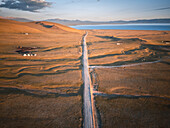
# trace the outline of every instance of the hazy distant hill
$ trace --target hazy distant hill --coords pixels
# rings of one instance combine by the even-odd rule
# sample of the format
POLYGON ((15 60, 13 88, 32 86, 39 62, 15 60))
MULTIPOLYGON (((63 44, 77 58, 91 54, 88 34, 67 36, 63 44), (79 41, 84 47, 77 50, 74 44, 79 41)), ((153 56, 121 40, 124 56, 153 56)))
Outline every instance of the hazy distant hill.
POLYGON ((65 25, 71 25, 84 24, 96 24, 97 22, 92 21, 88 21, 74 20, 68 20, 56 18, 57 19, 48 19, 44 21, 46 21, 58 23, 65 25))
POLYGON ((29 19, 24 18, 12 17, 4 17, 0 16, 1 19, 5 19, 17 21, 24 22, 29 22, 34 21, 29 19))
MULTIPOLYGON (((98 24, 117 24, 132 23, 170 23, 170 18, 158 19, 149 19, 137 20, 125 21, 121 20, 117 21, 89 21, 73 20, 69 20, 56 18, 54 19, 48 19, 43 21, 47 21, 61 24, 66 25, 83 25, 98 24)), ((0 18, 4 19, 8 19, 22 22, 31 22, 35 20, 26 19, 26 18, 10 17, 1 17, 0 15, 0 18)))
POLYGON ((147 20, 149 19, 145 20, 147 19, 142 20, 138 20, 126 21, 120 21, 122 20, 118 21, 106 21, 108 22, 102 21, 103 22, 99 21, 89 21, 73 20, 66 20, 57 18, 55 19, 48 19, 44 21, 48 21, 62 24, 67 25, 76 25, 91 24, 115 24, 116 22, 116 24, 120 23, 118 24, 127 23, 170 23, 170 18, 158 19, 151 19, 147 20))
MULTIPOLYGON (((117 22, 122 23, 170 23, 170 19, 148 19, 150 20, 143 19, 145 20, 140 20, 126 21, 113 21, 113 23, 117 22)), ((112 21, 111 20, 111 22, 112 22, 112 21)))
POLYGON ((13 20, 23 22, 30 22, 34 20, 30 20, 25 18, 11 18, 11 20, 13 20))

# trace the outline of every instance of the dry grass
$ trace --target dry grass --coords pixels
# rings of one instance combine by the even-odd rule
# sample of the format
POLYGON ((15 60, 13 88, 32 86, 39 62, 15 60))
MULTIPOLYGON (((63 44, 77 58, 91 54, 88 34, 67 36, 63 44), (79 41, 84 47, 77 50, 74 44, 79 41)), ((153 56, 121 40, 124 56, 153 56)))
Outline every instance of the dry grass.
POLYGON ((44 128, 49 127, 49 128, 58 127, 81 127, 82 123, 82 103, 81 94, 82 90, 81 67, 81 41, 83 32, 63 25, 46 22, 38 22, 24 23, 13 21, 0 19, 0 90, 1 94, 0 109, 0 127, 40 127, 44 128), (23 56, 16 52, 17 46, 30 47, 40 47, 36 50, 32 52, 38 55, 36 56, 23 56))
POLYGON ((96 73, 97 73, 97 77, 99 85, 99 91, 101 91, 105 93, 112 94, 119 93, 117 94, 133 95, 148 94, 158 96, 168 96, 169 98, 169 94, 170 86, 169 88, 170 78, 170 70, 169 65, 166 64, 162 63, 158 63, 141 65, 137 66, 127 67, 122 67, 110 69, 95 69, 96 73))
MULTIPOLYGON (((1 81, 7 81, 13 85, 20 86, 24 86, 24 82, 25 83, 37 86, 39 85, 43 86, 44 83, 45 87, 51 80, 51 83, 66 84, 73 84, 81 83, 81 44, 81 40, 82 34, 78 33, 74 33, 66 32, 65 30, 55 29, 55 34, 52 28, 52 33, 45 33, 47 32, 39 33, 32 33, 26 32, 30 35, 26 35, 22 33, 13 33, 12 31, 9 33, 1 33, 0 36, 1 45, 0 50, 1 73, 0 77, 1 81), (34 57, 25 57, 15 51, 17 46, 32 47, 41 47, 33 53, 38 55, 34 57), (74 80, 74 77, 70 77, 70 75, 78 78, 74 80)), ((33 23, 21 23, 13 21, 7 21, 3 21, 2 23, 19 25, 23 25, 28 26, 28 24, 32 27, 34 32, 34 28, 41 30, 43 26, 35 23, 31 26, 33 23)), ((44 27, 43 29, 51 30, 51 28, 44 27)), ((65 27, 64 26, 56 24, 59 26, 65 27)), ((0 28, 6 28, 6 26, 0 28)), ((21 28, 16 28, 21 30, 21 28)), ((70 28, 69 31, 73 29, 70 28)), ((47 22, 43 22, 44 24, 47 22)))
POLYGON ((98 90, 106 95, 96 96, 96 107, 97 107, 102 128, 113 128, 111 127, 120 128, 151 128, 170 127, 169 121, 170 117, 169 113, 170 111, 169 107, 170 103, 169 101, 170 95, 169 96, 170 89, 169 85, 170 81, 170 70, 169 63, 170 61, 169 56, 170 44, 165 42, 170 40, 170 31, 136 31, 114 30, 91 30, 88 37, 87 37, 89 53, 89 61, 90 65, 99 66, 121 66, 123 67, 105 68, 90 69, 91 73, 92 81, 93 85, 98 87, 98 90), (145 63, 144 64, 128 67, 122 65, 138 64, 139 63, 145 63), (159 63, 153 63, 147 64, 145 62, 151 62, 161 60, 159 63))
POLYGON ((170 32, 168 31, 138 31, 133 30, 129 31, 121 30, 90 30, 87 39, 87 41, 89 53, 89 61, 90 65, 117 65, 126 63, 130 63, 146 61, 151 61, 156 60, 163 57, 169 56, 169 52, 166 52, 169 50, 169 46, 170 44, 167 44, 161 41, 169 41, 170 39, 170 32))
POLYGON ((81 127, 82 116, 81 113, 81 106, 82 106, 81 102, 81 98, 80 96, 64 97, 55 97, 57 96, 53 94, 46 96, 26 94, 28 93, 17 92, 19 93, 18 95, 16 91, 15 90, 16 94, 12 94, 11 92, 6 94, 1 94, 1 98, 0 113, 0 127, 3 128, 9 128, 11 127, 16 128, 20 127, 29 128, 35 128, 39 127, 44 128, 52 128, 56 127, 60 128, 65 127, 72 127, 76 128, 81 127))
MULTIPOLYGON (((84 31, 77 30, 58 24, 47 22, 37 22, 23 23, 15 21, 0 19, 0 92, 1 96, 0 105, 0 127, 47 127, 51 128, 56 127, 82 127, 82 96, 81 55, 82 57, 81 41, 84 31), (33 52, 38 56, 25 57, 16 52, 17 46, 32 47, 40 47, 33 52)), ((165 59, 169 56, 169 44, 161 41, 170 41, 170 31, 136 31, 114 30, 88 30, 87 42, 89 53, 89 61, 90 65, 94 65, 109 66, 138 63, 158 60, 162 59, 161 63, 142 65, 131 67, 107 69, 94 69, 97 78, 92 77, 92 81, 99 86, 98 90, 108 94, 135 95, 143 95, 147 94, 154 96, 169 97, 169 85, 170 81, 169 74, 169 59, 165 59)), ((135 99, 107 97, 106 98, 96 97, 96 105, 100 114, 102 127, 145 127, 170 127, 168 123, 169 119, 169 100, 158 98, 141 98, 135 99)))
POLYGON ((169 104, 169 100, 166 100, 154 98, 149 98, 129 99, 123 98, 111 99, 107 98, 97 97, 96 99, 97 109, 99 110, 101 119, 101 127, 104 128, 112 128, 114 125, 114 128, 125 128, 123 127, 130 128, 162 128, 166 128, 170 127, 169 121, 170 115, 167 113, 170 113, 169 104))

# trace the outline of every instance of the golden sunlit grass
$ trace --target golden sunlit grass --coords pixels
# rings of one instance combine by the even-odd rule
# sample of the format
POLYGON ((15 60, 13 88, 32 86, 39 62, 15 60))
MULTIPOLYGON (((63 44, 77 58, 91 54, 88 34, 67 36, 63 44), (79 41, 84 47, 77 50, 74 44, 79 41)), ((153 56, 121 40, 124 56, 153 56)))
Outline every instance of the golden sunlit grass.
POLYGON ((81 88, 82 84, 81 71, 81 40, 84 32, 58 24, 46 22, 37 22, 23 23, 15 21, 5 20, 0 19, 0 90, 1 94, 0 115, 1 120, 0 127, 70 127, 81 127, 82 123, 82 115, 81 113, 82 109, 81 88), (38 55, 36 56, 24 56, 16 52, 18 46, 27 47, 39 47, 32 52, 38 55))
POLYGON ((138 60, 143 58, 146 59, 149 57, 154 56, 153 59, 154 58, 160 56, 166 56, 162 54, 166 53, 168 57, 169 52, 166 52, 167 49, 169 45, 161 41, 163 41, 170 40, 170 35, 169 31, 143 31, 131 30, 127 31, 123 30, 89 30, 89 36, 87 37, 87 41, 89 53, 89 61, 90 65, 113 65, 120 62, 125 61, 133 61, 138 60), (162 46, 164 47, 159 47, 162 46))
POLYGON ((170 44, 168 42, 170 39, 170 31, 136 31, 114 30, 89 30, 89 36, 87 37, 87 41, 89 53, 89 61, 90 65, 97 66, 104 66, 101 68, 91 69, 92 83, 96 86, 98 91, 106 95, 99 94, 95 98, 96 102, 96 106, 98 110, 100 123, 101 127, 106 128, 116 127, 117 128, 124 127, 128 128, 137 127, 169 127, 169 116, 164 113, 169 113, 169 99, 170 97, 169 92, 170 90, 169 85, 170 81, 169 74, 170 69, 169 66, 169 48, 170 44), (106 66, 122 66, 122 67, 103 68, 106 66), (161 62, 157 63, 146 63, 149 62, 153 62, 159 60, 161 62), (131 65, 131 67, 126 67, 127 65, 131 65), (132 65, 134 64, 142 64, 140 65, 132 65))
MULTIPOLYGON (((0 101, 0 119, 1 117, 0 127, 57 127, 82 127, 82 87, 83 83, 81 74, 82 72, 82 61, 81 63, 82 53, 81 42, 84 31, 77 30, 69 27, 54 23, 46 22, 35 22, 23 23, 15 21, 0 19, 0 96, 2 97, 0 101), (24 56, 16 52, 18 46, 29 47, 38 47, 31 52, 38 54, 36 56, 24 56)), ((154 31, 98 30, 88 30, 87 42, 89 55, 89 65, 100 66, 116 66, 150 62, 161 60, 159 63, 153 63, 142 65, 138 65, 130 67, 121 67, 105 69, 91 69, 92 78, 92 82, 95 81, 99 91, 106 93, 106 97, 96 96, 96 104, 101 120, 102 127, 139 127, 154 126, 167 127, 168 117, 163 113, 169 113, 168 105, 170 101, 165 99, 169 97, 169 43, 165 42, 170 40, 170 31, 154 31), (128 98, 127 95, 133 95, 131 96, 142 95, 156 96, 157 98, 142 97, 140 98, 128 98), (112 97, 112 94, 122 95, 126 97, 112 97)))
POLYGON ((165 96, 165 97, 169 95, 169 71, 170 69, 168 65, 163 63, 157 63, 153 64, 148 64, 135 66, 129 67, 123 67, 108 69, 95 69, 96 74, 97 73, 99 84, 99 91, 110 94, 116 94, 132 95, 136 95, 147 94, 155 96, 165 96))

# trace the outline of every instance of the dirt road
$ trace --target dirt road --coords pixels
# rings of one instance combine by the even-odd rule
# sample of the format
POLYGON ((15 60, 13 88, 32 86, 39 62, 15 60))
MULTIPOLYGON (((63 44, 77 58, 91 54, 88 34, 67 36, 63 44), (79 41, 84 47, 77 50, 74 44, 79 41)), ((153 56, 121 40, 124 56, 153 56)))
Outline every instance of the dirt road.
POLYGON ((95 128, 95 123, 94 123, 95 121, 93 113, 93 96, 92 92, 91 83, 89 72, 88 58, 88 54, 86 42, 86 36, 89 34, 87 33, 86 33, 83 38, 83 42, 82 49, 83 51, 82 56, 83 54, 82 62, 83 64, 82 75, 84 82, 84 128, 95 128))

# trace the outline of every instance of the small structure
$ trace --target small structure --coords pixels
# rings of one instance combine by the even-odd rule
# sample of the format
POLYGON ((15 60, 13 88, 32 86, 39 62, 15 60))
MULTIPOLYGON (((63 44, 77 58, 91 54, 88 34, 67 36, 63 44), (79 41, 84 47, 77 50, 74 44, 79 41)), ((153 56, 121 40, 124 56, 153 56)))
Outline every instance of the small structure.
POLYGON ((22 54, 22 56, 37 56, 37 54, 30 54, 24 53, 26 54, 22 54))
POLYGON ((37 50, 36 49, 40 48, 38 47, 26 47, 18 46, 17 49, 19 49, 15 52, 19 52, 18 53, 23 55, 21 56, 36 56, 38 55, 31 52, 36 52, 37 50))
POLYGON ((117 43, 117 45, 121 45, 121 43, 117 43))
POLYGON ((162 43, 169 44, 170 44, 170 41, 162 41, 162 43))

